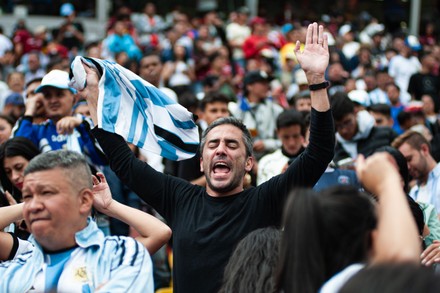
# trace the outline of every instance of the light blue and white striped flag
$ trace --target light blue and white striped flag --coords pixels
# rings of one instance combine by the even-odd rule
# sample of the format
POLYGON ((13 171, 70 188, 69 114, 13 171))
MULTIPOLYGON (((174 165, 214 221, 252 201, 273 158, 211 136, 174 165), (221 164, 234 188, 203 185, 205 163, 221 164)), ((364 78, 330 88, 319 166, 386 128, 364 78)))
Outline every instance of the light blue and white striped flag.
POLYGON ((92 58, 77 56, 71 64, 71 79, 70 86, 81 91, 86 85, 86 73, 82 63, 97 69, 100 74, 98 105, 98 127, 110 132, 116 133, 122 136, 129 142, 139 147, 172 160, 181 160, 193 157, 197 150, 199 142, 198 128, 193 119, 193 115, 182 106, 169 98, 155 87, 129 70, 113 62, 92 58))

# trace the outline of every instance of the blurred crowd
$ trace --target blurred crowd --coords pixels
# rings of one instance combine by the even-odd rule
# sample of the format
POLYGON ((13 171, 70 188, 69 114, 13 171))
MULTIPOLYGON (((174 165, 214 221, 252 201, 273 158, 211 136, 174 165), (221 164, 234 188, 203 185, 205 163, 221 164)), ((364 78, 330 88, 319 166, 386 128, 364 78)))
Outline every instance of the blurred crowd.
MULTIPOLYGON (((110 169, 96 142, 86 134, 92 125, 86 102, 67 84, 71 62, 77 55, 113 61, 135 73, 159 89, 170 99, 182 105, 196 116, 200 133, 218 118, 232 116, 241 120, 250 131, 256 163, 246 176, 245 187, 257 186, 284 172, 308 146, 311 107, 311 93, 306 75, 299 64, 293 49, 297 46, 304 49, 309 21, 294 20, 281 24, 272 23, 260 16, 251 17, 248 7, 240 7, 222 19, 217 11, 208 11, 201 16, 193 17, 177 9, 159 16, 154 3, 147 3, 141 13, 133 13, 129 6, 119 6, 103 27, 107 34, 102 40, 87 41, 84 26, 76 16, 75 6, 65 2, 58 11, 65 21, 55 28, 40 26, 29 28, 25 20, 18 20, 10 36, 0 29, 0 141, 3 145, 1 163, 5 164, 7 144, 16 143, 31 151, 27 161, 40 152, 60 148, 78 149, 88 156, 91 167, 105 173, 114 197, 132 206, 160 216, 120 182, 110 169), (52 101, 65 94, 70 102, 62 109, 52 101), (76 130, 78 141, 72 143, 69 135, 76 130), (14 137, 27 137, 33 143, 17 141, 14 137), (67 90, 61 93, 52 88, 67 90)), ((318 22, 324 25, 330 56, 329 65, 325 73, 335 129, 335 156, 314 188, 315 192, 336 185, 350 185, 361 191, 362 185, 354 169, 359 155, 367 157, 379 151, 397 152, 401 170, 407 168, 402 178, 405 193, 411 197, 422 215, 420 234, 425 247, 440 247, 440 223, 437 216, 440 212, 440 58, 439 28, 434 21, 423 22, 418 36, 412 35, 404 28, 391 31, 371 14, 364 12, 348 22, 342 13, 323 16, 318 22)), ((174 162, 131 146, 136 155, 158 171, 177 176, 198 185, 207 186, 200 168, 200 153, 190 160, 174 162)), ((155 287, 168 287, 170 277, 168 261, 169 250, 157 253, 155 287)), ((127 225, 101 215, 97 223, 107 234, 120 235, 134 234, 127 225)), ((15 201, 20 201, 20 177, 14 178, 10 167, 1 182, 3 189, 11 191, 15 201)), ((430 263, 440 262, 439 257, 430 263)))

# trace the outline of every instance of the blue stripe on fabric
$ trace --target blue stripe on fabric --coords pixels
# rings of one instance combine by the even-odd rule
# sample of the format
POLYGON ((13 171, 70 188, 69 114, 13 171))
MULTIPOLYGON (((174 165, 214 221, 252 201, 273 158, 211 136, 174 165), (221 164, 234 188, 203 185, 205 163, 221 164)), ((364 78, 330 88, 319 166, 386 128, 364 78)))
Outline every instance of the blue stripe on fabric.
POLYGON ((192 129, 196 127, 197 127, 194 121, 192 120, 182 121, 174 119, 174 118, 171 114, 170 117, 174 125, 179 128, 184 129, 192 129))
POLYGON ((176 161, 178 158, 175 147, 167 142, 167 141, 162 140, 158 140, 158 143, 161 148, 161 153, 160 155, 169 159, 172 160, 176 161))
MULTIPOLYGON (((166 95, 156 88, 152 86, 145 86, 141 81, 135 80, 130 81, 135 87, 137 92, 144 98, 149 98, 154 105, 158 106, 163 107, 167 105, 172 105, 177 104, 166 96, 166 95)), ((174 118, 168 110, 171 120, 176 127, 183 129, 193 129, 196 125, 193 120, 181 121, 174 118)))
POLYGON ((140 80, 131 80, 131 83, 135 86, 136 90, 140 92, 144 98, 149 98, 152 102, 154 105, 162 107, 169 105, 176 104, 176 102, 170 98, 154 86, 147 86, 140 80))
POLYGON ((104 77, 104 92, 103 107, 102 112, 106 114, 102 116, 102 128, 107 131, 111 132, 115 132, 115 127, 117 120, 119 111, 121 91, 120 92, 119 84, 116 80, 113 72, 111 71, 109 66, 106 66, 104 77))
POLYGON ((129 142, 133 142, 134 141, 134 137, 137 130, 136 124, 137 126, 137 121, 139 114, 139 108, 135 106, 134 106, 132 110, 132 112, 129 130, 127 137, 127 141, 129 142))
POLYGON ((82 287, 82 293, 91 293, 91 289, 89 285, 90 284, 83 284, 82 287))
POLYGON ((136 95, 136 100, 135 102, 137 107, 139 108, 140 112, 144 118, 144 124, 143 122, 141 126, 142 126, 141 133, 139 136, 139 140, 138 147, 142 148, 144 145, 147 139, 149 124, 147 123, 151 123, 150 119, 148 119, 147 115, 145 112, 148 107, 148 105, 145 101, 142 95, 142 93, 137 90, 135 91, 136 95))

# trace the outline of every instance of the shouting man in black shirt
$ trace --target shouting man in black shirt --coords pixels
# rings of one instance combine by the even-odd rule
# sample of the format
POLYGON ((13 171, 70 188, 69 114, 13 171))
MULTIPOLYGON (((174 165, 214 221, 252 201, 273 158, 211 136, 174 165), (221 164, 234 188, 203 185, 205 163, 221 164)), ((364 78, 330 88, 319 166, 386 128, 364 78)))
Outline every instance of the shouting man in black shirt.
MULTIPOLYGON (((295 52, 299 62, 306 74, 311 92, 312 107, 309 145, 299 157, 287 168, 286 172, 271 179, 257 187, 243 189, 243 181, 245 173, 251 170, 254 163, 250 133, 243 124, 234 118, 222 118, 212 123, 203 134, 201 145, 201 169, 205 175, 207 183, 206 188, 192 184, 184 180, 157 172, 146 163, 136 159, 121 136, 96 128, 92 131, 108 157, 112 168, 121 180, 161 214, 173 230, 174 276, 174 292, 217 292, 221 284, 224 267, 238 241, 255 229, 270 226, 279 226, 285 199, 293 187, 312 187, 324 172, 334 153, 334 127, 326 88, 328 84, 323 77, 329 60, 327 38, 323 32, 323 27, 314 23, 309 26, 304 50, 300 52, 300 43, 297 42, 295 52)), ((97 124, 98 75, 95 71, 85 66, 87 74, 87 87, 80 93, 87 99, 92 117, 97 124)))

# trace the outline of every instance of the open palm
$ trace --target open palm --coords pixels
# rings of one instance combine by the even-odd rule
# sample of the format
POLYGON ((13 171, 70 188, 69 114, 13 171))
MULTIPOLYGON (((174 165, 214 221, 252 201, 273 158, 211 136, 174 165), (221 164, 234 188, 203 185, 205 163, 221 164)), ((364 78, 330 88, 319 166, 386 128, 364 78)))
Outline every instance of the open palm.
POLYGON ((299 40, 296 44, 295 51, 298 61, 302 68, 305 72, 310 82, 310 75, 323 75, 329 63, 329 57, 328 42, 327 35, 324 34, 324 29, 322 25, 318 26, 316 22, 309 25, 307 31, 305 46, 303 51, 300 50, 300 45, 299 40))

